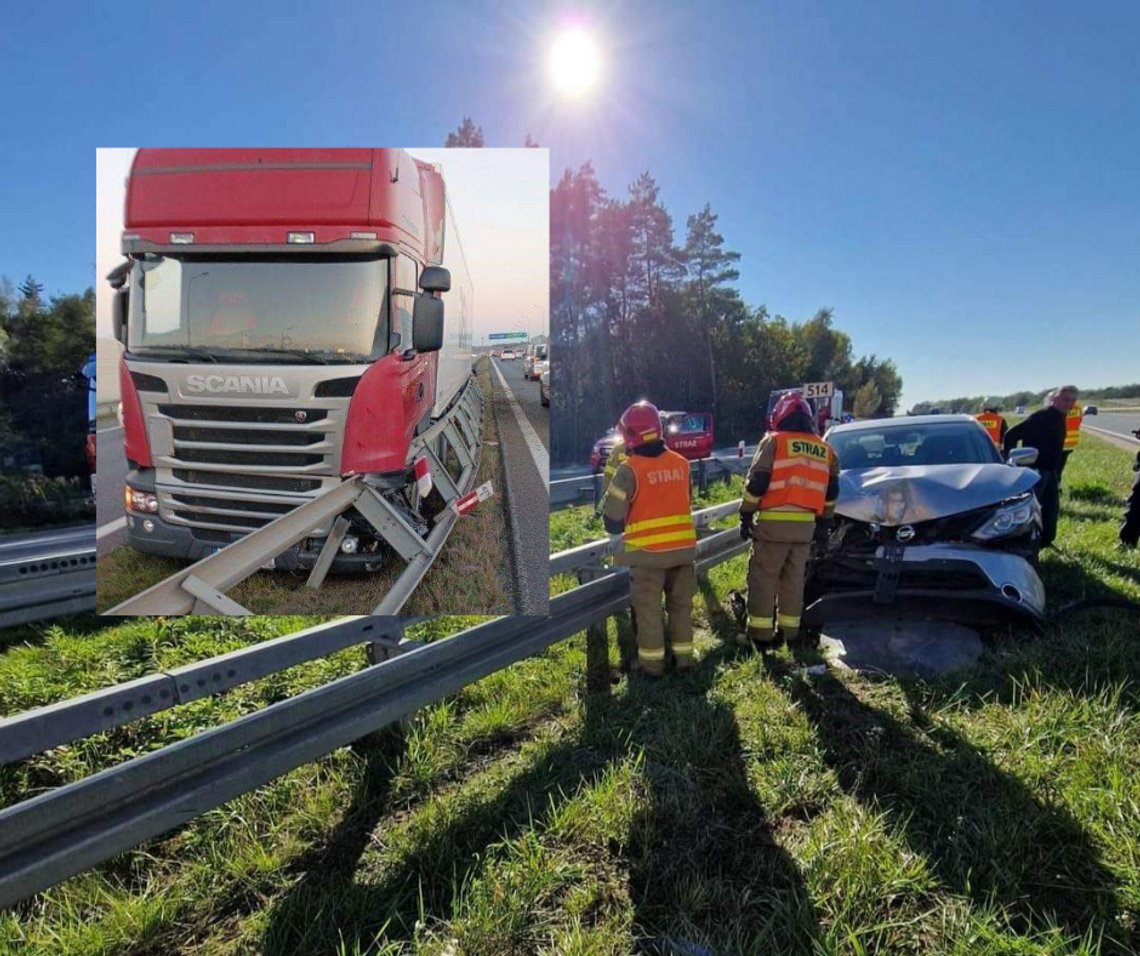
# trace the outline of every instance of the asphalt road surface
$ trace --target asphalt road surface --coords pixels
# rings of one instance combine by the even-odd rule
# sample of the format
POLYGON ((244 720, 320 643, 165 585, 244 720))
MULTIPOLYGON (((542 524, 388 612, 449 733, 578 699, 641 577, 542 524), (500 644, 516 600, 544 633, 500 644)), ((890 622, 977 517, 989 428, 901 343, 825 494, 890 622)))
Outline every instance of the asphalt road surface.
POLYGON ((1097 429, 1102 429, 1124 438, 1134 439, 1133 430, 1140 428, 1140 413, 1113 413, 1103 412, 1095 416, 1087 416, 1083 418, 1082 427, 1086 426, 1097 429))
POLYGON ((548 609, 549 591, 549 410, 540 404, 539 382, 524 380, 521 360, 505 361, 492 358, 493 404, 507 479, 507 511, 515 560, 518 600, 517 613, 545 615, 548 609))
POLYGON ((127 464, 123 449, 124 432, 115 419, 98 422, 97 441, 97 486, 96 515, 97 554, 101 556, 126 544, 124 508, 124 492, 127 464))

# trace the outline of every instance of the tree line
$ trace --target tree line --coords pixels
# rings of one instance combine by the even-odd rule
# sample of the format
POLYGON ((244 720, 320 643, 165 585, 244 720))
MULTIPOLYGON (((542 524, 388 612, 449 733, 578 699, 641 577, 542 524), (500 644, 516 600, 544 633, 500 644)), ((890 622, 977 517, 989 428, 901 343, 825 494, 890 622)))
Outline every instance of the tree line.
POLYGON ((552 391, 551 456, 556 463, 582 462, 593 443, 631 402, 646 397, 662 408, 713 412, 717 441, 755 440, 764 431, 768 394, 775 389, 815 381, 833 381, 844 393, 845 409, 862 418, 895 414, 903 382, 893 362, 871 354, 856 358, 850 336, 835 326, 832 308, 822 308, 805 321, 794 321, 745 302, 733 285, 739 278, 739 254, 727 248, 710 205, 687 217, 683 244, 676 243, 672 217, 661 201, 657 183, 647 171, 631 184, 624 199, 607 196, 589 161, 575 171, 567 170, 551 193, 550 273, 552 360, 556 384, 552 391))
POLYGON ((79 478, 86 475, 87 385, 80 371, 95 347, 95 291, 90 287, 82 293, 45 297, 42 285, 30 276, 17 288, 7 279, 0 279, 0 471, 26 472, 31 464, 38 464, 48 476, 79 478))
MULTIPOLYGON (((961 413, 976 414, 981 412, 987 399, 995 401, 1002 410, 1012 410, 1020 406, 1030 407, 1042 405, 1051 389, 1043 389, 1036 391, 1023 390, 1000 396, 978 396, 929 401, 917 403, 909 410, 909 414, 926 414, 933 408, 938 408, 944 413, 961 413)), ((1079 393, 1082 403, 1115 399, 1136 399, 1140 402, 1140 383, 1087 390, 1079 388, 1079 393)))

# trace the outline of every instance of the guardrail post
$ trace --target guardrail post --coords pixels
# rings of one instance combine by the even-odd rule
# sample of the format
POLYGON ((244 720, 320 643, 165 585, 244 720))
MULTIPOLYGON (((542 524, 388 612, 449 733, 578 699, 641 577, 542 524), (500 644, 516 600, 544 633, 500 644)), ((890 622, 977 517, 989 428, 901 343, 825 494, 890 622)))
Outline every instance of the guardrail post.
MULTIPOLYGON (((586 632, 587 679, 586 684, 588 694, 607 693, 610 685, 609 651, 608 646, 608 619, 604 619, 599 622, 588 626, 586 632)), ((608 570, 594 566, 587 566, 579 569, 577 577, 580 585, 585 585, 606 574, 608 570)))
POLYGON ((701 459, 697 461, 698 467, 698 487, 701 494, 707 493, 707 474, 706 459, 701 459))
POLYGON ((602 495, 603 477, 601 473, 593 475, 593 497, 595 508, 600 508, 602 501, 602 495))
MULTIPOLYGON (((403 623, 395 623, 385 628, 365 645, 365 653, 368 664, 374 666, 394 658, 419 645, 415 642, 407 641, 403 623)), ((410 728, 415 717, 413 712, 401 717, 389 727, 403 733, 410 728)))

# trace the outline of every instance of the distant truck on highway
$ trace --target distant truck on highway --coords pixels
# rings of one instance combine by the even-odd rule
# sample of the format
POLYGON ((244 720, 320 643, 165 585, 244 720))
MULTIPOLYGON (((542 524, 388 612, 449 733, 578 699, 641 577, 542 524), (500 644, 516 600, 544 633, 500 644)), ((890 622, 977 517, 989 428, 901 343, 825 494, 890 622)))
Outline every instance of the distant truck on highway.
MULTIPOLYGON (((385 497, 415 527, 425 527, 409 455, 410 443, 453 405, 471 375, 473 291, 440 169, 397 149, 139 149, 128 178, 122 250, 127 260, 108 277, 115 289, 114 335, 125 347, 120 368, 125 451, 129 464, 125 492, 128 542, 140 551, 196 561, 357 474, 373 475, 385 497)), ((354 515, 333 569, 374 570, 384 561, 384 547, 371 525, 354 515)), ((310 568, 330 530, 324 527, 275 560, 278 568, 310 568)))

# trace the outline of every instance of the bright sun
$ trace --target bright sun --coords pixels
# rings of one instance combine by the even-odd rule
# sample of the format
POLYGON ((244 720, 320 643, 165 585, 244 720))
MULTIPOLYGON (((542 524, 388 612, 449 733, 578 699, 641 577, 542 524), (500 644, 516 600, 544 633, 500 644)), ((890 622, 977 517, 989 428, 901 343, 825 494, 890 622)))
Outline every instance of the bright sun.
POLYGON ((585 30, 579 27, 564 29, 555 39, 550 52, 550 72, 556 89, 562 94, 569 97, 579 97, 585 94, 596 84, 600 71, 600 59, 598 47, 593 37, 585 30))

